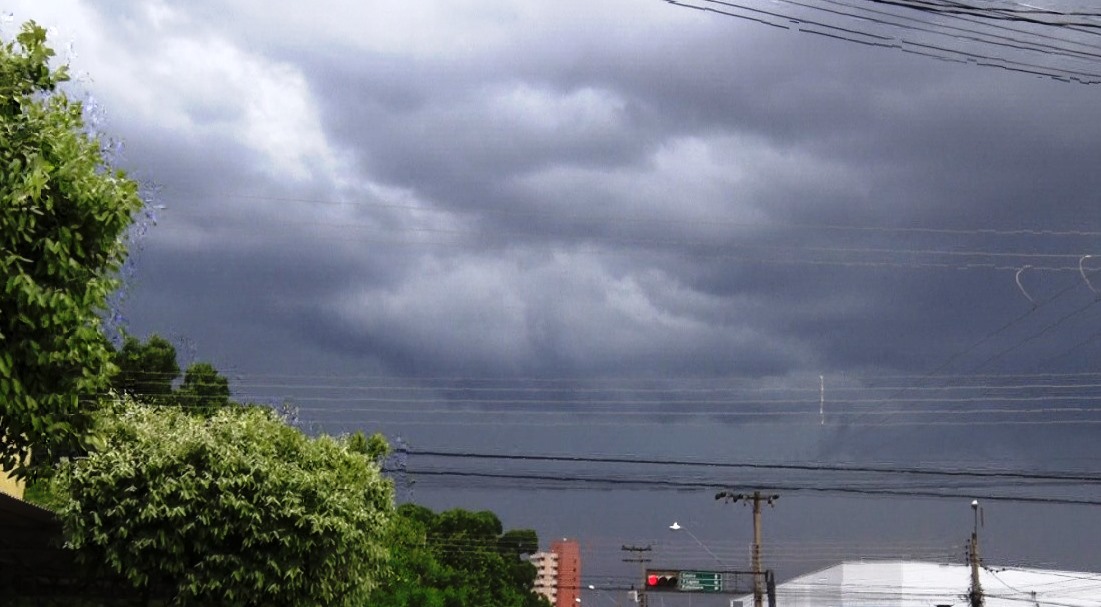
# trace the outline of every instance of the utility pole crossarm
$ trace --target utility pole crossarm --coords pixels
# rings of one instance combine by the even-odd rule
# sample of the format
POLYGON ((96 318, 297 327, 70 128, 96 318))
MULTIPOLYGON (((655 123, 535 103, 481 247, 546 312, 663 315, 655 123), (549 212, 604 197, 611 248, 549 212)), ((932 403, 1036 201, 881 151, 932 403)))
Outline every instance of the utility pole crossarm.
POLYGON ((729 503, 741 501, 752 502, 753 510, 754 540, 752 548, 752 560, 754 596, 754 607, 763 607, 764 590, 763 585, 763 570, 761 564, 761 506, 763 502, 773 507, 775 501, 779 499, 779 495, 764 495, 759 491, 755 491, 751 494, 741 494, 728 491, 721 491, 714 496, 716 500, 724 499, 729 503))

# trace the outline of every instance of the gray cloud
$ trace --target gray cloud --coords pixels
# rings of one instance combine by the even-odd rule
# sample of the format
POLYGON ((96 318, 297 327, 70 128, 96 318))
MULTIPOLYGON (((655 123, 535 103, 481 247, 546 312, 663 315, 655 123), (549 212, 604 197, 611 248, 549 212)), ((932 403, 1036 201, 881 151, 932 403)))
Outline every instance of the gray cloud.
MULTIPOLYGON (((682 416, 617 428, 568 417, 534 428, 455 415, 403 427, 362 399, 378 378, 455 410, 492 408, 484 402, 459 406, 464 389, 490 378, 509 399, 532 394, 576 414, 578 394, 635 402, 654 396, 672 401, 717 388, 731 402, 761 394, 798 401, 815 424, 817 376, 824 373, 831 390, 903 383, 880 404, 887 414, 963 375, 994 374, 993 382, 1025 382, 1015 375, 1084 372, 1097 353, 1094 295, 1076 271, 1079 256, 1096 252, 1101 130, 1095 88, 858 46, 654 3, 428 4, 359 7, 214 3, 19 5, 17 19, 38 15, 74 42, 83 83, 107 109, 106 127, 127 142, 123 163, 138 177, 162 185, 156 201, 168 207, 145 240, 127 308, 135 332, 170 334, 233 373, 241 392, 261 398, 298 400, 305 416, 325 429, 372 426, 428 445, 516 447, 782 460, 814 458, 965 462, 1048 462, 1090 455, 1092 428, 897 427, 837 429, 682 416), (486 424, 457 432, 447 422, 456 419, 486 424)), ((459 493, 432 493, 441 505, 459 493)), ((1092 557, 1059 555, 1078 564, 1092 557)))

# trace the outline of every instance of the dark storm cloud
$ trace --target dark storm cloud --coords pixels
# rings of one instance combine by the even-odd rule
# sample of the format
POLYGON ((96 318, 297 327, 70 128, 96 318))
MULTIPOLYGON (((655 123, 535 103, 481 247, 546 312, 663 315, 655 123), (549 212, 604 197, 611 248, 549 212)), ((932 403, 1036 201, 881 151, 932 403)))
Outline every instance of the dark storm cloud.
MULTIPOLYGON (((215 308, 234 309, 231 298, 284 302, 285 321, 321 348, 372 353, 401 371, 633 373, 632 369, 741 369, 751 374, 875 367, 921 371, 1013 315, 1022 302, 1009 270, 956 273, 926 265, 953 266, 955 257, 913 257, 907 249, 1087 252, 1089 243, 1064 239, 1040 245, 976 237, 795 229, 783 226, 860 225, 895 227, 1089 227, 1100 122, 1087 89, 969 66, 955 65, 664 7, 635 31, 612 28, 609 21, 546 23, 525 35, 490 27, 484 41, 459 42, 439 22, 439 49, 339 38, 330 45, 306 44, 308 25, 279 17, 210 21, 199 3, 184 13, 129 10, 114 31, 151 53, 188 44, 171 39, 159 47, 141 36, 143 20, 171 22, 177 34, 192 30, 225 61, 213 83, 269 69, 274 85, 295 85, 293 70, 304 75, 330 146, 353 161, 333 174, 288 181, 264 162, 326 163, 282 152, 247 127, 258 100, 186 93, 198 75, 179 72, 166 81, 179 88, 171 131, 150 117, 124 127, 129 163, 163 187, 162 242, 149 244, 187 268, 215 268, 226 282, 205 295, 215 308), (245 24, 246 38, 235 51, 219 40, 231 22, 245 24), (264 265, 301 268, 259 279, 264 265), (603 292, 605 283, 622 286, 621 302, 603 292)), ((1024 266, 1031 258, 996 260, 1001 267, 1024 266)), ((122 71, 140 80, 143 66, 122 71)), ((1053 283, 1050 272, 1028 278, 1053 283)))
MULTIPOLYGON (((769 254, 748 247, 847 246, 860 236, 853 233, 776 232, 705 222, 662 222, 661 217, 714 217, 730 212, 762 223, 922 226, 1074 226, 1081 218, 1083 180, 1097 151, 1091 137, 1068 137, 1067 128, 1051 128, 1038 99, 1078 114, 1093 111, 1080 91, 1056 83, 995 75, 971 66, 947 66, 910 57, 893 60, 882 51, 852 50, 835 41, 807 41, 794 35, 753 45, 710 29, 702 41, 683 42, 671 33, 629 59, 615 52, 580 61, 571 48, 594 49, 564 44, 555 61, 540 63, 539 42, 532 42, 531 62, 490 58, 485 64, 423 67, 399 75, 392 67, 372 65, 333 77, 318 69, 319 88, 333 94, 343 86, 350 94, 328 96, 332 128, 361 152, 365 165, 382 179, 422 192, 428 201, 470 217, 490 238, 516 242, 553 241, 570 248, 592 242, 634 252, 636 259, 687 280, 697 292, 712 295, 759 294, 773 303, 766 314, 740 316, 745 325, 765 326, 788 339, 811 342, 836 367, 884 365, 910 369, 968 342, 975 310, 1014 309, 1019 302, 1010 275, 977 279, 996 293, 974 287, 976 279, 905 267, 861 271, 859 256, 849 265, 808 266, 818 255, 794 253, 786 266, 739 263, 738 256, 760 263, 769 254), (590 94, 614 126, 606 130, 558 125, 549 134, 523 128, 495 111, 492 93, 544 95, 554 102, 590 94), (716 165, 747 174, 703 193, 688 189, 647 196, 656 153, 691 137, 715 151, 716 165), (671 244, 683 253, 703 246, 704 255, 653 255, 671 244), (395 89, 411 104, 394 105, 395 89), (715 146, 722 137, 735 137, 734 144, 715 146), (1075 190, 1063 193, 1055 184, 1074 184, 1075 190)), ((905 237, 913 248, 967 249, 969 245, 1005 250, 996 242, 905 237)), ((905 249, 890 235, 855 243, 905 249)), ((715 357, 717 350, 701 345, 697 362, 715 357)), ((755 43, 756 29, 731 26, 755 43)), ((688 166, 700 182, 716 177, 688 166)))
MULTIPOLYGON (((1018 377, 972 378, 976 375, 1086 371, 1098 354, 1096 296, 1076 272, 1079 256, 1096 252, 1101 131, 1097 89, 856 45, 673 7, 656 0, 650 3, 369 3, 359 6, 239 2, 26 4, 16 16, 58 22, 92 76, 83 83, 107 109, 105 128, 125 140, 124 166, 161 188, 152 202, 166 206, 142 243, 126 309, 133 332, 167 334, 191 358, 216 362, 244 399, 295 402, 311 430, 381 430, 416 447, 766 461, 926 462, 953 466, 1089 467, 1095 460, 1094 425, 957 425, 964 403, 948 402, 939 416, 906 413, 916 402, 965 381, 1013 383, 1018 377), (778 420, 726 414, 760 413, 771 397, 802 416, 778 420), (492 398, 526 403, 530 419, 511 415, 492 398), (842 416, 860 398, 873 400, 864 416, 842 416), (825 425, 818 419, 818 374, 824 375, 825 425), (713 414, 687 412, 695 401, 711 398, 713 414), (890 425, 914 419, 946 425, 890 425), (1040 235, 1042 229, 1088 232, 1040 235)), ((577 535, 633 541, 690 512, 721 534, 748 530, 706 494, 603 491, 567 492, 436 486, 422 477, 417 496, 430 506, 492 508, 517 526, 538 528, 543 536, 577 535)), ((777 538, 885 537, 901 543, 954 537, 955 508, 918 501, 849 501, 792 492, 776 509, 777 538)), ((1011 561, 1045 558, 1095 567, 1096 555, 1067 545, 1034 547, 1034 516, 1019 507, 1001 530, 1011 561)), ((728 479, 735 486, 784 480, 738 473, 728 479)), ((594 562, 591 571, 620 571, 617 555, 594 562)), ((1042 386, 1019 393, 1024 399, 1056 393, 1042 386)))

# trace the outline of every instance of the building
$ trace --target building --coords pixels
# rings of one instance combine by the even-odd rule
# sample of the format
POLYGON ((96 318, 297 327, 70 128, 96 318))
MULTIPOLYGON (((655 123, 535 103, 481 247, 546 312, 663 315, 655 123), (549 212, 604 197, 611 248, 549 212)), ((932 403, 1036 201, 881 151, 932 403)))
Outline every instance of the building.
MULTIPOLYGON (((776 590, 776 604, 785 607, 941 607, 966 605, 971 576, 970 566, 963 564, 942 564, 914 561, 856 561, 844 563, 778 584, 776 590)), ((985 607, 1096 607, 1101 604, 1101 574, 1020 568, 987 567, 979 570, 985 607)), ((753 605, 753 596, 740 598, 742 605, 753 605)))
POLYGON ((547 598, 556 607, 575 607, 580 596, 580 582, 581 568, 579 544, 576 540, 564 538, 552 543, 550 550, 538 552, 530 556, 531 561, 535 566, 537 571, 533 591, 547 598))
POLYGON ((554 607, 576 607, 576 603, 580 596, 581 566, 579 541, 564 538, 552 543, 551 551, 558 555, 558 571, 557 576, 558 586, 557 599, 554 607))
POLYGON ((7 473, 0 471, 0 492, 18 498, 22 498, 24 493, 24 485, 22 481, 18 481, 13 478, 7 473))
POLYGON ((556 605, 557 597, 557 589, 558 555, 550 551, 542 551, 532 554, 529 558, 537 569, 533 589, 535 593, 547 598, 552 605, 556 605))

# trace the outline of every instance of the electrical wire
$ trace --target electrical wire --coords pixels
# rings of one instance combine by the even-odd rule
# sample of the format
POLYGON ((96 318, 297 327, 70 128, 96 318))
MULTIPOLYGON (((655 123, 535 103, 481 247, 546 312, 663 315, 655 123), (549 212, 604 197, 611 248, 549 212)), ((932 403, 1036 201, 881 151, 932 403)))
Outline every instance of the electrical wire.
MULTIPOLYGON (((536 481, 544 489, 575 490, 585 488, 625 488, 688 491, 721 490, 727 486, 723 483, 661 479, 633 479, 623 477, 511 473, 410 468, 396 469, 386 468, 385 473, 400 473, 414 477, 443 477, 505 481, 536 481)), ((811 492, 863 496, 911 497, 961 500, 975 498, 974 494, 916 490, 857 488, 839 485, 822 485, 816 486, 771 483, 755 485, 759 490, 790 492, 811 492)), ((983 500, 999 502, 1086 506, 1101 506, 1101 499, 1087 499, 1021 495, 990 494, 980 496, 983 500)))
MULTIPOLYGON (((1077 237, 1092 238, 1101 237, 1101 231, 1076 229, 994 228, 963 228, 896 226, 879 226, 848 224, 811 224, 770 220, 766 222, 747 222, 731 220, 721 216, 712 216, 695 219, 641 217, 636 214, 564 214, 545 211, 490 208, 485 208, 478 211, 490 216, 521 218, 525 219, 546 218, 592 223, 641 224, 664 228, 670 225, 701 226, 711 227, 717 225, 759 231, 767 229, 779 229, 816 232, 829 231, 845 231, 891 235, 912 234, 967 236, 980 236, 1077 237)), ((301 197, 282 197, 251 194, 225 194, 221 197, 285 203, 289 202, 319 205, 361 207, 385 210, 398 210, 429 214, 455 214, 457 209, 376 202, 360 199, 336 199, 301 197)), ((207 214, 199 215, 173 209, 172 214, 206 218, 207 214)))
POLYGON ((585 463, 705 467, 721 469, 749 469, 753 470, 864 473, 918 476, 1048 480, 1063 480, 1087 483, 1101 483, 1101 475, 1085 474, 1043 473, 1006 470, 942 469, 907 467, 861 466, 837 464, 814 464, 739 462, 733 463, 710 460, 694 460, 645 458, 637 455, 623 456, 558 455, 444 451, 432 450, 407 449, 403 451, 411 456, 453 459, 553 462, 564 463, 585 463))
MULTIPOLYGON (((977 52, 966 51, 961 48, 920 42, 916 39, 873 33, 867 30, 848 28, 787 13, 761 9, 744 3, 716 0, 698 0, 694 3, 675 0, 665 0, 672 5, 748 20, 780 28, 821 35, 863 45, 889 48, 940 59, 1050 77, 1058 80, 1090 84, 1101 82, 1101 74, 1083 69, 1067 68, 977 52)), ((992 47, 1046 55, 1064 55, 1069 49, 1051 45, 1037 46, 1032 42, 1021 39, 1006 41, 1003 36, 992 36, 975 28, 1005 27, 975 20, 975 16, 987 16, 992 21, 1037 21, 1029 16, 999 14, 975 10, 966 15, 945 13, 947 17, 969 22, 970 26, 966 34, 955 28, 945 32, 945 24, 936 24, 936 30, 917 26, 913 17, 902 17, 910 22, 900 24, 898 15, 874 11, 849 13, 793 0, 777 0, 776 4, 785 4, 876 26, 945 37, 950 42, 961 40, 992 47)), ((1047 31, 1070 30, 1093 36, 1089 23, 1030 23, 1037 28, 1027 30, 1008 28, 1016 34, 1038 40, 1058 40, 1064 43, 1084 44, 1080 41, 1052 36, 1047 31)), ((1078 60, 1091 59, 1089 55, 1070 52, 1078 60)), ((873 0, 875 4, 888 5, 893 3, 873 0)), ((846 8, 861 10, 858 6, 850 4, 846 8)), ((920 8, 910 5, 905 8, 920 8)))

